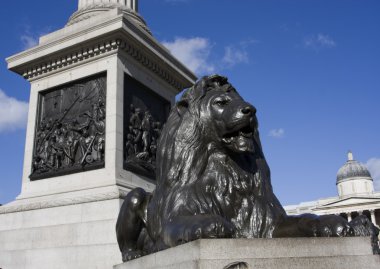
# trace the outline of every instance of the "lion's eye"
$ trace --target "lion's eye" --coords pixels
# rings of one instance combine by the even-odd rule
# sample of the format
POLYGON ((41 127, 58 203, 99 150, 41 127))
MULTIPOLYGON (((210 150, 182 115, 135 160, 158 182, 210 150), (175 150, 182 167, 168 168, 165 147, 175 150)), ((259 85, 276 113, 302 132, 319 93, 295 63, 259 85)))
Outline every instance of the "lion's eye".
POLYGON ((224 106, 228 104, 229 102, 229 100, 227 99, 217 99, 213 102, 217 105, 220 106, 224 106))

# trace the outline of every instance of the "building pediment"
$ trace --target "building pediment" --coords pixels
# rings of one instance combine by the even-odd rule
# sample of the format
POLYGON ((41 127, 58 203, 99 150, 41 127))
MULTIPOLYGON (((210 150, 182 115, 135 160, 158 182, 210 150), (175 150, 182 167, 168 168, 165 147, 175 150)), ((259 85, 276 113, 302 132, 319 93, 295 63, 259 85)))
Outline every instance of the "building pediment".
POLYGON ((380 197, 346 197, 348 198, 338 199, 335 201, 321 205, 317 206, 316 209, 324 209, 342 207, 346 207, 362 205, 376 204, 380 204, 380 197))

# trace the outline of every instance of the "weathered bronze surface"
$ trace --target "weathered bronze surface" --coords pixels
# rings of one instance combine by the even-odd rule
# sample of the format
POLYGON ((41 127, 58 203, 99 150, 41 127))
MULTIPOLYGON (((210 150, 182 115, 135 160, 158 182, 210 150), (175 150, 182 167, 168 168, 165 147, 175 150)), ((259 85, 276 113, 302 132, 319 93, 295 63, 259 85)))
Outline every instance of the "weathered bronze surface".
POLYGON ((31 180, 34 180, 94 169, 104 167, 105 134, 106 98, 106 75, 102 74, 40 93, 35 134, 31 180))
POLYGON ((378 229, 362 216, 350 223, 341 217, 334 215, 319 216, 314 215, 288 216, 273 192, 270 177, 270 171, 263 153, 259 136, 256 109, 250 104, 245 102, 225 77, 214 75, 202 79, 184 93, 182 97, 175 105, 161 133, 156 156, 157 188, 151 195, 139 187, 128 194, 120 211, 116 227, 118 242, 124 261, 201 238, 253 238, 372 235, 376 252, 378 229))
POLYGON ((162 126, 169 114, 170 108, 170 103, 136 80, 129 76, 125 75, 124 116, 124 169, 134 172, 154 180, 155 176, 157 142, 161 132, 162 126))

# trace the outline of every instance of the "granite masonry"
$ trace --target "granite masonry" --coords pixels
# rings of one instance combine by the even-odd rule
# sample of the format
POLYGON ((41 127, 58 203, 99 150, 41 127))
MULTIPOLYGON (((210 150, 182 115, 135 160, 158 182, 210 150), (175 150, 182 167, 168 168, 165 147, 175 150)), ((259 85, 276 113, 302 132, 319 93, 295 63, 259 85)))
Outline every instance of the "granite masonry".
POLYGON ((195 241, 159 252, 115 266, 114 269, 227 269, 357 269, 361 268, 372 269, 379 268, 380 260, 380 255, 373 255, 370 243, 370 239, 365 237, 357 237, 355 238, 294 238, 272 239, 203 239, 195 241))

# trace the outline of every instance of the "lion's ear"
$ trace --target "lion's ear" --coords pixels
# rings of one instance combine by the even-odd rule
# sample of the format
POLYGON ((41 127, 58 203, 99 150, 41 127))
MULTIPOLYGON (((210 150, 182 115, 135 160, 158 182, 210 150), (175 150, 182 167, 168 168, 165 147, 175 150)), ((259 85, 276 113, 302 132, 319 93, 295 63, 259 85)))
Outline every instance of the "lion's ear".
POLYGON ((176 108, 179 115, 182 116, 187 111, 189 107, 189 103, 187 99, 183 99, 179 101, 178 101, 176 105, 176 108))

